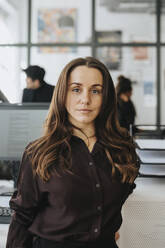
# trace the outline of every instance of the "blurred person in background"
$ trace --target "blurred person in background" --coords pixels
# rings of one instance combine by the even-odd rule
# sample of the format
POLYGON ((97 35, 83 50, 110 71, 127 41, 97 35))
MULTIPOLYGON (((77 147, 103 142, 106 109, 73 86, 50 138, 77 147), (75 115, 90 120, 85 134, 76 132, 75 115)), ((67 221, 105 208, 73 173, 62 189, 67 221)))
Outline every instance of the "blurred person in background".
POLYGON ((45 71, 42 67, 35 65, 31 65, 27 68, 22 70, 26 73, 26 80, 27 88, 24 89, 23 92, 22 102, 49 102, 51 101, 54 89, 54 86, 48 84, 44 81, 45 71))
POLYGON ((133 133, 138 130, 134 127, 135 122, 136 112, 135 107, 131 99, 132 93, 132 83, 130 79, 125 77, 122 75, 121 74, 118 78, 118 82, 116 86, 117 100, 118 117, 120 125, 120 126, 126 128, 129 132, 132 125, 133 131, 132 129, 133 133))

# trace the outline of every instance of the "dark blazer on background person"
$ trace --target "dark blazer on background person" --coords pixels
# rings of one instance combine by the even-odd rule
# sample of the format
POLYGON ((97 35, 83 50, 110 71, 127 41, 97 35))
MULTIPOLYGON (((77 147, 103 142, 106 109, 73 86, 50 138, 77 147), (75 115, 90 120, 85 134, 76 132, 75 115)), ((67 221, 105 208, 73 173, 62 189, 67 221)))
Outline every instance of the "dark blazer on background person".
POLYGON ((23 91, 22 103, 23 102, 50 102, 53 94, 54 88, 54 86, 50 85, 45 82, 38 88, 36 89, 31 89, 25 88, 23 91))

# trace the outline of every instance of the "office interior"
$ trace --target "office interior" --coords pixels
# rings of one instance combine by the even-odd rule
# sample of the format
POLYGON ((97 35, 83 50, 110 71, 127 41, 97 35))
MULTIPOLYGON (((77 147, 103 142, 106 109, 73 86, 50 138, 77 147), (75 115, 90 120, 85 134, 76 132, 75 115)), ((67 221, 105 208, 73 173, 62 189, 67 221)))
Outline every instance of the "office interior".
MULTIPOLYGON (((0 187, 2 191, 6 188, 10 190, 15 187, 15 178, 13 178, 17 173, 17 161, 21 161, 21 156, 25 146, 42 134, 43 123, 48 112, 49 104, 45 103, 34 103, 22 104, 22 90, 26 87, 25 74, 22 70, 30 65, 38 65, 46 69, 45 82, 55 86, 61 71, 66 64, 71 60, 78 57, 93 56, 99 59, 106 65, 116 86, 118 75, 123 75, 131 79, 133 86, 133 92, 132 99, 135 105, 137 113, 135 125, 146 128, 148 132, 141 147, 136 148, 143 151, 148 149, 149 153, 142 153, 143 173, 148 175, 138 177, 136 190, 127 201, 123 209, 123 221, 118 242, 120 248, 153 248, 165 248, 165 233, 164 229, 165 221, 165 199, 164 195, 165 189, 165 146, 164 139, 153 135, 155 130, 165 127, 165 113, 164 109, 165 103, 165 0, 62 0, 58 1, 50 0, 1 0, 0 7, 0 89, 9 101, 7 102, 0 101, 0 167, 5 160, 6 175, 10 174, 4 181, 2 177, 0 187)), ((0 237, 2 233, 0 248, 4 248, 10 217, 0 216, 0 237)), ((8 207, 9 196, 0 195, 1 205, 3 207, 8 207)))

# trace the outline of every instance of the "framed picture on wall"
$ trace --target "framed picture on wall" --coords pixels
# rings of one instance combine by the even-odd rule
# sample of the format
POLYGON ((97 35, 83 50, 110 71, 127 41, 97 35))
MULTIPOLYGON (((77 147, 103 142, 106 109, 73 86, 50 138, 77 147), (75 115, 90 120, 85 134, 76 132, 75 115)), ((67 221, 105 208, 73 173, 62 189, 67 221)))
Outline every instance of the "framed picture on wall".
MULTIPOLYGON (((54 43, 71 42, 75 42, 77 41, 76 32, 76 27, 77 9, 75 8, 60 8, 48 9, 42 8, 38 10, 38 30, 37 34, 39 43, 54 43)), ((76 48, 62 47, 41 47, 40 46, 39 51, 43 53, 64 52, 74 52, 76 48)))
POLYGON ((136 60, 142 61, 147 60, 149 60, 149 54, 148 47, 132 47, 133 59, 136 60))
POLYGON ((155 107, 156 105, 156 96, 155 92, 154 85, 153 81, 145 81, 143 82, 144 96, 143 94, 144 102, 144 106, 147 107, 155 107))
MULTIPOLYGON (((108 69, 113 70, 117 70, 121 69, 121 62, 122 52, 121 47, 117 47, 112 45, 113 46, 102 46, 98 48, 97 47, 96 54, 97 58, 101 60, 107 67, 108 69)), ((104 43, 108 42, 113 43, 121 43, 122 33, 121 31, 101 31, 103 32, 98 32, 96 33, 97 41, 100 43, 104 43)))
POLYGON ((99 31, 97 32, 96 33, 96 37, 98 42, 100 43, 104 43, 108 42, 113 43, 118 43, 119 41, 119 44, 122 40, 122 31, 99 31))

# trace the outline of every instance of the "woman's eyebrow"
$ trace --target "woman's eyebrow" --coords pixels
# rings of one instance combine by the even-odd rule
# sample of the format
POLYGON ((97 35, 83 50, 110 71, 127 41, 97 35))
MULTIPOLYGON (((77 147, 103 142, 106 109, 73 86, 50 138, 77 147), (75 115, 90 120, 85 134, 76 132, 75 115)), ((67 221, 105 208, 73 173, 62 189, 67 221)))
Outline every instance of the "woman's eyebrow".
POLYGON ((75 85, 73 84, 80 86, 83 84, 76 82, 71 82, 73 83, 69 83, 69 85, 75 85))
POLYGON ((98 86, 103 87, 103 85, 101 84, 93 84, 92 87, 97 87, 98 86))
MULTIPOLYGON (((75 85, 82 86, 83 84, 76 82, 71 82, 73 83, 69 83, 69 85, 75 85)), ((98 86, 103 87, 103 85, 101 84, 94 84, 90 86, 93 87, 97 87, 98 86)))

